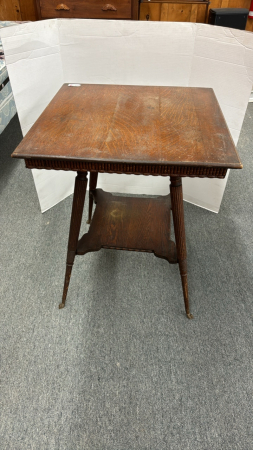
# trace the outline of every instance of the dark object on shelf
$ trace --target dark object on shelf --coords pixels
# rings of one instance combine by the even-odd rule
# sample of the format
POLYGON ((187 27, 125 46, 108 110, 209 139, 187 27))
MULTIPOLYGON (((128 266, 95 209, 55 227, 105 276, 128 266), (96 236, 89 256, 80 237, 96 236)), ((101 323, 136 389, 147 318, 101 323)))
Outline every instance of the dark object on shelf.
POLYGON ((249 11, 248 9, 240 8, 218 8, 216 9, 210 9, 209 14, 209 18, 208 23, 213 25, 233 28, 243 30, 245 30, 246 25, 249 11))
POLYGON ((0 84, 0 91, 7 85, 9 81, 9 77, 8 77, 2 82, 4 83, 0 84))

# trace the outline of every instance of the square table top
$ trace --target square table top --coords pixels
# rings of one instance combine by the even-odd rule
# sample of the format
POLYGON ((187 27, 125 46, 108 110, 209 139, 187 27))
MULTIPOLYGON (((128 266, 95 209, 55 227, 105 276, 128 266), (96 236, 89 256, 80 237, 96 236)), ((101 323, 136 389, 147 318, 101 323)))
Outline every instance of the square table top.
POLYGON ((76 86, 64 84, 26 135, 12 155, 13 157, 29 159, 53 159, 83 161, 90 162, 148 164, 226 168, 242 168, 236 149, 213 90, 209 88, 164 87, 106 85, 96 85, 84 84, 76 86))

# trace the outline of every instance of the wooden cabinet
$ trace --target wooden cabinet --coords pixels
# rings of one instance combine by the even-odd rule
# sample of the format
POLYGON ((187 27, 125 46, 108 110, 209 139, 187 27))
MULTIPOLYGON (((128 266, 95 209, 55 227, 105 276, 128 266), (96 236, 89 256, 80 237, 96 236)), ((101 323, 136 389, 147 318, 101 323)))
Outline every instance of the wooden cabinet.
POLYGON ((138 0, 37 0, 37 5, 38 15, 40 19, 61 18, 84 18, 107 19, 138 19, 138 0))
POLYGON ((5 21, 33 21, 37 20, 37 13, 36 9, 35 0, 0 0, 0 20, 5 21))
MULTIPOLYGON (((251 0, 211 0, 210 2, 199 0, 186 0, 182 1, 178 0, 140 0, 140 12, 139 16, 140 20, 185 22, 192 22, 205 23, 208 19, 208 12, 210 8, 243 8, 250 9, 251 0)), ((247 21, 246 30, 253 31, 253 20, 249 19, 247 21)))
MULTIPOLYGON (((192 22, 204 23, 207 22, 208 12, 210 8, 249 8, 252 0, 211 0, 208 6, 208 0, 140 0, 140 8, 138 0, 36 0, 0 0, 0 20, 33 21, 38 19, 61 18, 90 18, 125 19, 159 21, 192 22)), ((253 20, 249 19, 247 20, 246 30, 253 31, 253 20)))
POLYGON ((140 20, 161 21, 186 22, 198 22, 203 23, 207 21, 208 10, 209 0, 184 0, 180 1, 174 0, 141 0, 140 7, 140 14, 139 16, 140 20))

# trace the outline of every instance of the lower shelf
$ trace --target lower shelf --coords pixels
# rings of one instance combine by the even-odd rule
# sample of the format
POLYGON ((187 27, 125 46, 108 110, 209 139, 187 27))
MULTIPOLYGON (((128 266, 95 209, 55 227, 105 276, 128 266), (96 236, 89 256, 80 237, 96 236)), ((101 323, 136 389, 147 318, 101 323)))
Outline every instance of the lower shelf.
POLYGON ((89 231, 79 240, 76 254, 80 255, 105 248, 134 251, 148 252, 153 253, 158 257, 168 260, 171 263, 177 263, 177 256, 175 243, 170 240, 170 214, 171 208, 170 195, 153 198, 141 198, 116 196, 97 188, 93 193, 94 200, 96 204, 96 208, 92 219, 89 231))

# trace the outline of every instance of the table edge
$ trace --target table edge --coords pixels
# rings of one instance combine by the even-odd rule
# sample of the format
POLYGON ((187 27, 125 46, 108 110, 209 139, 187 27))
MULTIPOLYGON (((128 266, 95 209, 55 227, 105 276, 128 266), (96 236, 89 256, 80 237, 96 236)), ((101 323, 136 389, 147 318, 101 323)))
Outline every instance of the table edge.
POLYGON ((67 157, 60 156, 56 158, 55 156, 46 155, 31 155, 15 153, 15 150, 11 155, 12 158, 24 159, 26 161, 30 160, 37 164, 39 160, 43 161, 47 161, 47 165, 54 165, 56 161, 60 161, 65 163, 66 167, 72 164, 77 162, 87 164, 85 163, 104 164, 125 164, 161 166, 176 166, 201 167, 205 167, 233 169, 242 169, 243 165, 240 160, 238 155, 238 162, 231 163, 207 162, 200 163, 195 161, 185 162, 187 161, 164 161, 150 160, 146 161, 134 160, 117 160, 105 159, 103 160, 95 158, 89 158, 67 157))
POLYGON ((62 159, 32 158, 25 158, 25 163, 27 168, 32 169, 60 170, 69 171, 111 173, 162 176, 171 176, 209 178, 225 178, 228 168, 240 168, 242 167, 212 165, 212 166, 201 165, 171 164, 146 163, 110 162, 84 161, 75 159, 71 160, 62 159))

